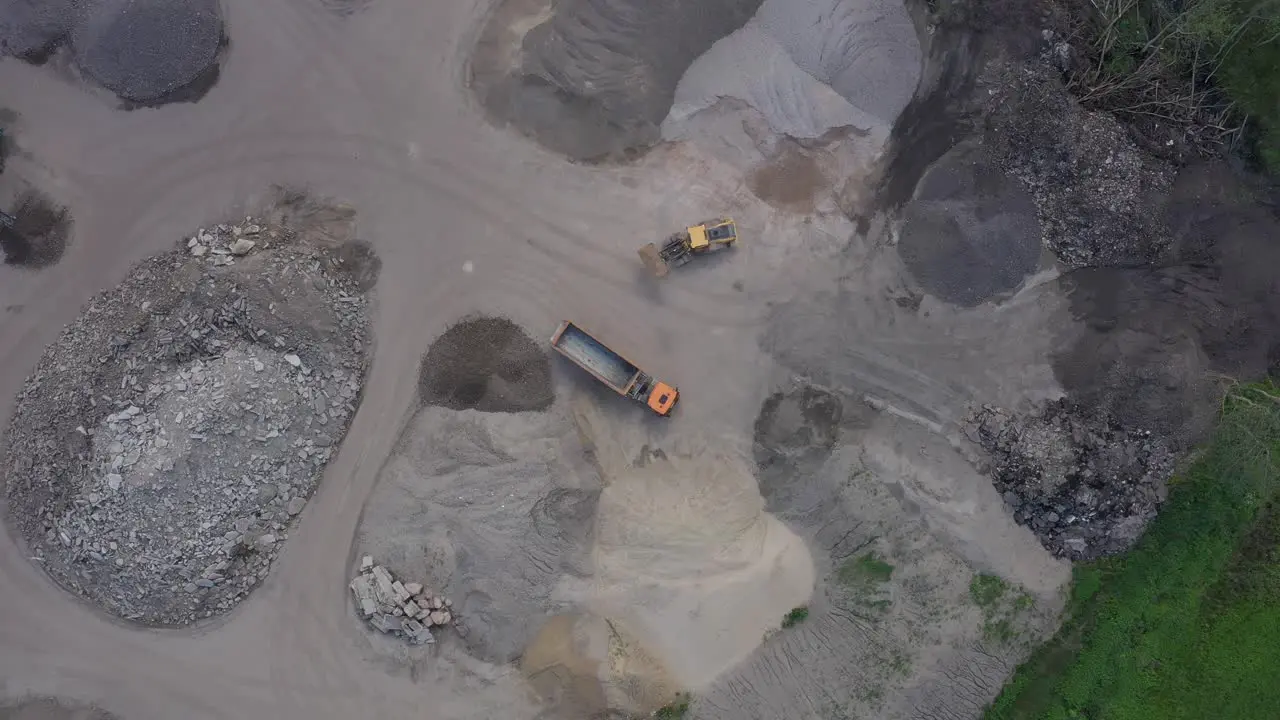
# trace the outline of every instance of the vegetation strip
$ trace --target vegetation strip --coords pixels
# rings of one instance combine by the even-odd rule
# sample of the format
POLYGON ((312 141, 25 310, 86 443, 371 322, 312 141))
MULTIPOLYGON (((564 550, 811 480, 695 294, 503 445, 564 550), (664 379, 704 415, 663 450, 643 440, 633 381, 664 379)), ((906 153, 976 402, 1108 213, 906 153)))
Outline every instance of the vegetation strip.
POLYGON ((1212 717, 1222 720, 1273 719, 1280 704, 1280 684, 1273 682, 1280 663, 1280 467, 1280 386, 1269 382, 1236 387, 1224 401, 1220 423, 1211 441, 1174 485, 1169 501, 1138 546, 1127 555, 1078 567, 1065 622, 1058 634, 1023 665, 986 714, 987 720, 1046 719, 1168 720, 1212 717))
POLYGON ((1083 103, 1092 108, 1111 111, 1131 121, 1147 121, 1195 128, 1183 137, 1193 143, 1236 145, 1243 135, 1267 169, 1280 170, 1280 62, 1280 0, 1095 0, 1077 5, 1083 9, 1077 30, 1084 38, 1081 61, 1070 74, 1070 84, 1083 103))

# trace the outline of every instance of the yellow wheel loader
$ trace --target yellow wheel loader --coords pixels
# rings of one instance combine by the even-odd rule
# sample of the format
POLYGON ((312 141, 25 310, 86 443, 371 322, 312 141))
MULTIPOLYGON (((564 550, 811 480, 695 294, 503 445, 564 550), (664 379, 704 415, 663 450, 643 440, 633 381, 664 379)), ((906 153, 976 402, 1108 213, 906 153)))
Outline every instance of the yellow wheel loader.
POLYGON ((648 243, 638 251, 645 266, 658 277, 666 276, 670 268, 688 263, 694 256, 730 247, 736 244, 738 237, 735 222, 729 218, 719 218, 705 221, 689 227, 668 237, 660 248, 654 243, 648 243))

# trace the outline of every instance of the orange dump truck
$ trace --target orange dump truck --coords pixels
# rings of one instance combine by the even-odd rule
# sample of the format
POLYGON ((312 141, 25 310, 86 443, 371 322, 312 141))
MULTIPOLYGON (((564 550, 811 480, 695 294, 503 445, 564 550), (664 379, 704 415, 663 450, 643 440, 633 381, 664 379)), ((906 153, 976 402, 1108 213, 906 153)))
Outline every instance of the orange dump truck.
POLYGON ((678 400, 680 392, 674 387, 656 380, 620 355, 571 322, 565 321, 560 326, 550 341, 554 349, 621 395, 646 404, 653 412, 668 418, 678 400))

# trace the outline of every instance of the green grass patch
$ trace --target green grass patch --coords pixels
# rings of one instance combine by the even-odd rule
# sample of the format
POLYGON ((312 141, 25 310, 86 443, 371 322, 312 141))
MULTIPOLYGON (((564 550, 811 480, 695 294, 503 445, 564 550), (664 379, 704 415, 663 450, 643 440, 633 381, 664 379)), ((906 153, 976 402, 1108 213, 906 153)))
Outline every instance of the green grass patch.
POLYGON ((785 615, 782 621, 782 628, 790 628, 802 622, 808 618, 809 614, 809 609, 803 606, 794 608, 785 615))
POLYGON ((1008 645, 1021 636, 1025 626, 1024 620, 1027 614, 1034 606, 1034 598, 1023 590, 1014 594, 1008 583, 998 576, 980 573, 975 575, 971 581, 969 589, 970 598, 983 613, 983 638, 986 643, 1008 645))
POLYGON ((890 669, 894 674, 905 677, 910 674, 913 666, 912 658, 904 652, 895 651, 888 664, 890 669))
POLYGON ((873 553, 869 553, 845 561, 837 571, 837 578, 839 582, 847 586, 861 586, 884 583, 890 580, 894 567, 873 553))
POLYGON ((971 599, 980 608, 990 608, 996 605, 1004 596, 1008 589, 1006 582, 997 576, 986 574, 976 574, 971 582, 969 590, 971 599))
POLYGON ((868 704, 877 705, 883 700, 884 694, 884 690, 882 686, 878 685, 871 685, 857 692, 858 699, 868 704))
POLYGON ((1237 388, 1227 397, 1214 438, 1175 486, 1164 509, 1137 546, 1127 556, 1077 567, 1066 620, 1058 634, 1021 667, 985 716, 990 720, 1201 720, 1272 720, 1280 707, 1280 593, 1280 575, 1275 568, 1280 546, 1280 514, 1272 500, 1280 483, 1280 388, 1268 383, 1237 388))

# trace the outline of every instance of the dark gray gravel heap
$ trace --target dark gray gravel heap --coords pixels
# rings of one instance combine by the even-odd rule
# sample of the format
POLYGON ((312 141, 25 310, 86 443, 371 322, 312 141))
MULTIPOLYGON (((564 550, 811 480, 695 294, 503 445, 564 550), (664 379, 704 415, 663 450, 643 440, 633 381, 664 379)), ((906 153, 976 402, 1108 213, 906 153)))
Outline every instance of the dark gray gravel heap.
POLYGON ((1125 551, 1135 543, 1166 497, 1166 483, 1174 470, 1175 454, 1168 441, 1146 429, 1127 428, 1062 400, 1049 403, 1038 416, 1018 417, 987 407, 970 419, 973 438, 991 456, 991 477, 1016 521, 1032 530, 1046 547, 1056 555, 1074 560, 1087 560, 1125 551))
POLYGON ((263 226, 248 218, 244 223, 200 231, 175 251, 142 261, 119 286, 94 297, 81 316, 48 348, 20 394, 8 434, 6 490, 12 521, 28 542, 31 555, 61 586, 123 618, 150 624, 183 625, 230 609, 260 583, 342 439, 358 403, 367 364, 370 333, 366 299, 331 252, 294 239, 286 228, 263 226))
POLYGON ((0 706, 0 720, 116 720, 116 716, 94 707, 82 705, 77 702, 65 702, 56 698, 46 697, 28 697, 19 701, 7 702, 0 706))
POLYGON ((218 0, 7 0, 0 0, 0 53, 42 63, 55 48, 64 43, 69 43, 77 68, 88 77, 129 103, 144 105, 183 99, 198 92, 183 93, 199 85, 202 91, 216 79, 216 62, 225 36, 218 0))
POLYGON ((217 0, 101 0, 94 4, 72 32, 72 44, 77 64, 84 73, 123 99, 139 103, 155 102, 195 81, 214 64, 222 39, 223 29, 217 0))
POLYGON ((914 279, 931 295, 960 306, 974 306, 1016 289, 1039 265, 1042 245, 1041 231, 1032 197, 990 160, 984 149, 972 143, 963 143, 946 154, 924 174, 913 200, 905 208, 897 250, 914 279))
POLYGON ((42 60, 55 45, 66 37, 79 15, 79 3, 74 0, 0 0, 0 53, 35 61, 42 60))
POLYGON ((452 326, 433 343, 424 357, 420 369, 420 392, 423 403, 459 410, 473 409, 484 412, 520 412, 547 409, 554 400, 549 359, 546 352, 519 326, 504 318, 481 316, 465 319, 452 326))

